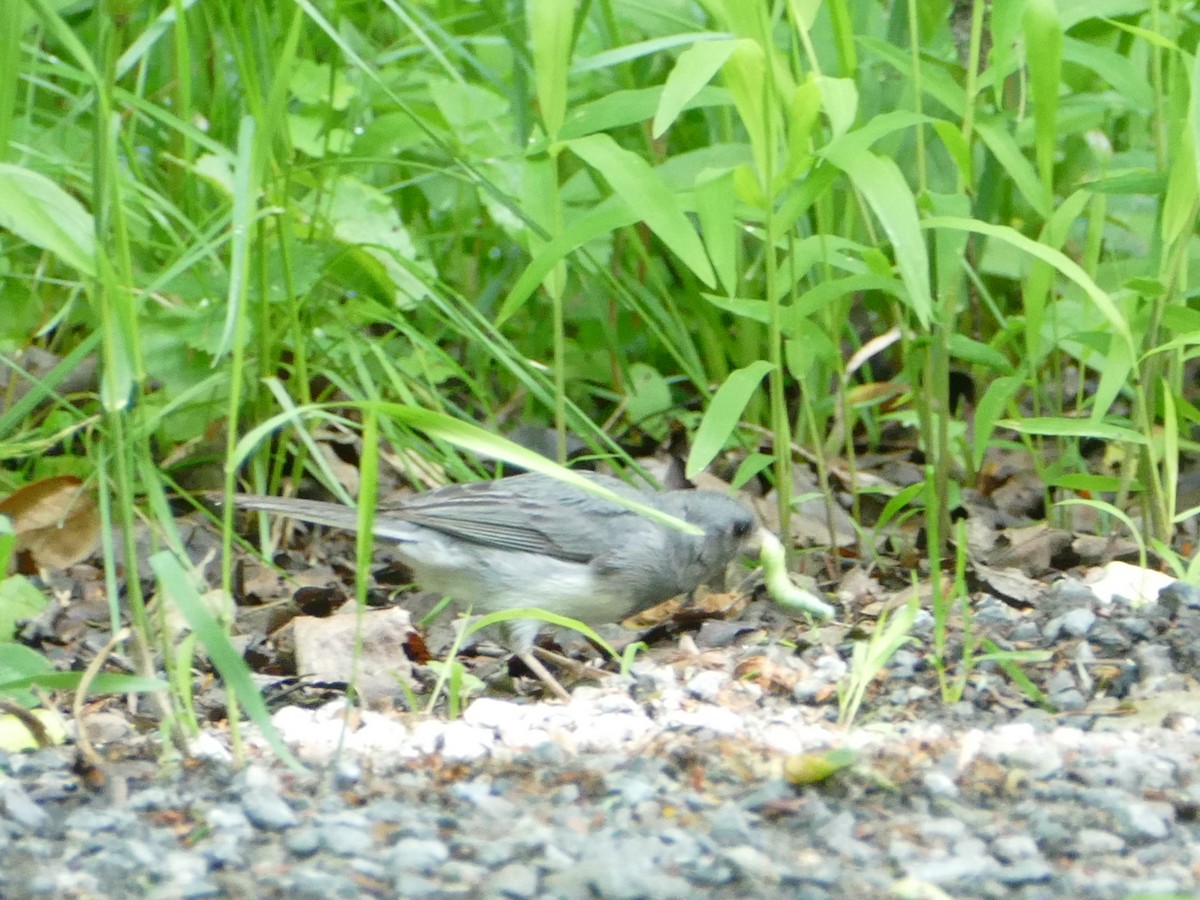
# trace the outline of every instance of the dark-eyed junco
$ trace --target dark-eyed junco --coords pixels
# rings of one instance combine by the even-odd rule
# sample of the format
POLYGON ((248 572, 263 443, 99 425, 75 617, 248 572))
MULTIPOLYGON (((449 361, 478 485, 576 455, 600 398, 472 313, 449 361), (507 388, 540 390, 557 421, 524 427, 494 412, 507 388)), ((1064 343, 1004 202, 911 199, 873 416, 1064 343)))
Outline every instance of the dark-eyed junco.
MULTIPOLYGON (((750 510, 724 494, 707 490, 640 491, 614 478, 580 472, 593 483, 697 526, 703 534, 689 534, 547 475, 524 474, 487 482, 448 486, 416 495, 399 504, 378 506, 374 523, 374 536, 398 542, 398 554, 412 569, 421 587, 461 600, 482 613, 530 606, 595 625, 617 621, 717 579, 740 553, 754 553, 755 519, 750 510)), ((236 495, 236 505, 348 530, 357 526, 357 510, 341 504, 253 495, 236 495)), ((506 644, 562 698, 568 696, 530 652, 542 622, 522 618, 505 624, 506 644)))

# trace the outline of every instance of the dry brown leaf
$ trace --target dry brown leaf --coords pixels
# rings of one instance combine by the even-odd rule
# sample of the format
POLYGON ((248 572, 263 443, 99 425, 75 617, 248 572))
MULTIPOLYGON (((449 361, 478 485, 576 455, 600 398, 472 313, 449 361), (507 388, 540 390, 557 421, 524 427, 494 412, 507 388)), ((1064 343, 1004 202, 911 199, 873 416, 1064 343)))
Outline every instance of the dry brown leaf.
POLYGON ((24 486, 0 502, 0 513, 11 519, 16 537, 16 551, 30 554, 36 566, 61 569, 82 561, 94 553, 99 544, 101 521, 95 502, 84 490, 82 481, 74 476, 56 476, 24 486))
POLYGON ((785 667, 763 655, 756 655, 742 660, 736 665, 734 674, 737 679, 752 681, 768 693, 790 694, 799 678, 799 674, 796 670, 785 667))

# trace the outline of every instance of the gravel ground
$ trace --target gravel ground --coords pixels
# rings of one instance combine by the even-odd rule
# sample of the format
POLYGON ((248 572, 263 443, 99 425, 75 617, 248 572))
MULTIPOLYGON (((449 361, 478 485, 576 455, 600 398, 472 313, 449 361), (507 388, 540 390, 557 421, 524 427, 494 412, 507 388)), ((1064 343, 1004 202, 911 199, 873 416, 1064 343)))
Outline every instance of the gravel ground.
POLYGON ((1200 700, 1194 672, 1200 657, 1200 596, 1180 587, 1141 609, 1102 602, 1084 586, 1067 580, 1051 591, 1036 611, 1020 613, 985 597, 976 605, 975 628, 1007 649, 1051 649, 1053 659, 1025 670, 1059 711, 1038 710, 999 670, 980 665, 959 704, 943 704, 920 643, 900 651, 872 687, 855 728, 838 728, 835 684, 844 672, 851 643, 833 632, 798 644, 762 644, 756 623, 705 629, 640 661, 631 678, 576 688, 570 705, 480 698, 456 722, 362 711, 343 735, 339 702, 312 709, 280 708, 274 722, 311 769, 299 775, 284 768, 251 736, 249 767, 233 769, 221 733, 197 741, 198 760, 162 768, 154 752, 108 749, 114 760, 102 790, 84 788, 63 748, 0 758, 0 895, 7 897, 604 897, 1063 897, 1196 896, 1200 891, 1200 700), (826 760, 826 750, 852 750, 854 763, 818 783, 800 783, 793 773, 826 760))

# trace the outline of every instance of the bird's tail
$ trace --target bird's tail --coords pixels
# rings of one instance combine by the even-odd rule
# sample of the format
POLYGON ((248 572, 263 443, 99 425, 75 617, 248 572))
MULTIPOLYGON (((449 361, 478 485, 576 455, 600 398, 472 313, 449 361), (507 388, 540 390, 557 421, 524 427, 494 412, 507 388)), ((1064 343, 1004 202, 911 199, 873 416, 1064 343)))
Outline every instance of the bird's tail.
POLYGON ((357 508, 336 503, 261 495, 235 494, 232 498, 234 505, 241 509, 262 511, 292 518, 313 524, 318 524, 351 531, 357 529, 358 517, 357 508))

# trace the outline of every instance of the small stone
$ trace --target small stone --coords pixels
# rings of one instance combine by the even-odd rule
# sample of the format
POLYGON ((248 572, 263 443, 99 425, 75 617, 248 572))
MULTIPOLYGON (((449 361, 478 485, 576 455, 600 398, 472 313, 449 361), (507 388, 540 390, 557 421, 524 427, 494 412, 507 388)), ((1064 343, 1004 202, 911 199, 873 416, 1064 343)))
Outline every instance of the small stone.
POLYGON ((750 845, 744 845, 728 848, 723 853, 725 860, 729 862, 740 875, 750 883, 763 884, 774 884, 779 882, 780 878, 779 872, 775 864, 767 854, 750 845))
POLYGON ((252 788, 242 797, 241 806, 249 820, 258 828, 269 831, 281 831, 295 825, 298 820, 295 812, 291 807, 273 788, 268 787, 252 788))
POLYGON ((512 898, 512 900, 524 900, 537 896, 538 886, 538 874, 532 866, 514 862, 503 867, 486 881, 486 895, 490 897, 503 898, 512 898))
POLYGON ((322 845, 332 853, 339 856, 350 857, 362 855, 371 851, 373 843, 369 832, 364 829, 341 823, 332 823, 319 827, 320 838, 322 845))
POLYGON ((1092 610, 1085 608, 1077 608, 1069 612, 1062 617, 1061 624, 1062 630, 1074 637, 1083 637, 1089 632, 1096 621, 1096 615, 1092 610))
POLYGON ((320 849, 321 843, 320 835, 316 828, 307 825, 303 825, 289 830, 284 837, 284 845, 292 855, 301 858, 306 858, 313 855, 320 849))
POLYGON ((716 702, 721 690, 728 681, 728 677, 724 672, 716 670, 707 670, 700 672, 688 679, 685 689, 686 693, 693 698, 707 702, 716 702))
POLYGON ((9 819, 28 831, 39 831, 49 823, 49 815, 31 799, 20 782, 5 776, 0 776, 0 809, 9 819))
POLYGON ((1163 802, 1139 801, 1130 801, 1117 811, 1115 817, 1118 831, 1128 839, 1141 840, 1161 840, 1169 835, 1175 816, 1174 809, 1170 804, 1163 802))
POLYGON ((724 845, 735 845, 745 843, 750 835, 750 827, 745 815, 733 802, 727 802, 712 813, 709 822, 709 835, 717 842, 724 845))
POLYGON ((487 757, 491 753, 494 742, 490 732, 461 721, 446 722, 441 738, 441 755, 449 761, 464 762, 473 761, 487 757))
POLYGON ((993 841, 991 847, 992 852, 1001 862, 1010 863, 1036 858, 1041 856, 1036 843, 1029 835, 1005 835, 993 841))
POLYGON ((957 785, 951 777, 940 771, 935 771, 926 772, 922 780, 926 791, 932 797, 944 799, 951 799, 959 796, 959 790, 957 785))
POLYGON ((442 841, 434 839, 404 838, 398 841, 391 849, 390 856, 392 864, 399 869, 418 872, 431 872, 449 859, 449 850, 442 841))
POLYGON ((1099 856, 1120 853, 1124 848, 1126 842, 1116 834, 1098 829, 1090 828, 1083 828, 1078 831, 1073 848, 1080 857, 1086 857, 1099 856))

